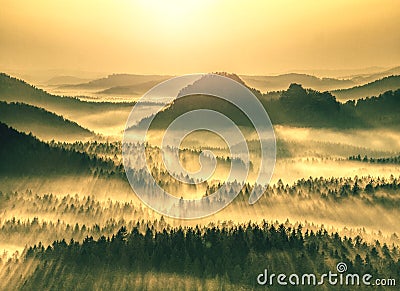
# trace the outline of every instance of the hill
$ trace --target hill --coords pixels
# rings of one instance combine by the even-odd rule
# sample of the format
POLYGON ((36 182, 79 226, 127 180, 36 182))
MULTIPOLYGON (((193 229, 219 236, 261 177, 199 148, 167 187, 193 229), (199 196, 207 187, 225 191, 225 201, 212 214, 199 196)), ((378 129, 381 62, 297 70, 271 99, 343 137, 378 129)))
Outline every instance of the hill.
POLYGON ((74 85, 92 81, 90 79, 86 79, 73 76, 55 76, 57 77, 53 77, 45 82, 43 82, 47 85, 53 86, 68 85, 74 85))
POLYGON ((58 96, 50 94, 43 90, 29 84, 23 81, 0 72, 0 101, 15 102, 20 102, 44 108, 47 110, 61 114, 61 115, 66 116, 74 112, 82 113, 95 110, 98 111, 104 111, 124 107, 130 107, 135 103, 122 103, 100 102, 92 102, 82 101, 76 98, 58 96))
POLYGON ((140 82, 132 85, 121 86, 117 86, 105 89, 101 91, 97 92, 97 94, 118 95, 132 95, 141 96, 144 94, 153 87, 165 80, 159 79, 155 80, 148 81, 144 82, 140 82))
POLYGON ((0 154, 0 174, 4 176, 42 175, 62 175, 70 173, 89 173, 97 167, 106 169, 110 169, 114 166, 112 162, 106 162, 95 157, 91 157, 87 154, 55 147, 53 147, 46 143, 40 141, 31 135, 26 135, 15 130, 0 122, 0 154))
MULTIPOLYGON (((297 83, 302 85, 303 87, 310 88, 320 91, 333 91, 355 87, 387 77, 395 75, 400 75, 400 66, 389 69, 377 71, 375 67, 371 72, 348 75, 341 77, 331 77, 321 78, 305 73, 291 73, 272 76, 259 76, 241 75, 240 77, 251 87, 253 87, 263 92, 279 91, 284 90, 292 83, 297 83)), ((383 93, 384 91, 371 93, 358 97, 359 98, 373 95, 383 93)), ((396 89, 399 87, 387 89, 387 90, 396 89)), ((329 76, 329 71, 326 72, 329 76)))
POLYGON ((335 97, 328 92, 320 92, 309 89, 304 89, 301 85, 295 84, 291 84, 289 88, 281 94, 281 98, 268 101, 262 102, 268 112, 273 123, 305 127, 357 128, 371 128, 375 127, 379 128, 384 127, 398 128, 400 121, 400 117, 397 112, 400 105, 400 90, 392 91, 388 91, 376 97, 361 99, 357 101, 349 101, 344 104, 337 101, 335 97))
MULTIPOLYGON (((291 84, 288 89, 282 92, 279 98, 264 98, 264 95, 256 94, 267 111, 271 120, 274 125, 285 125, 305 127, 328 128, 360 128, 383 127, 398 127, 400 123, 400 117, 397 112, 400 105, 400 90, 394 91, 389 91, 376 97, 358 100, 358 102, 350 101, 344 104, 337 101, 335 97, 329 92, 320 92, 310 89, 304 89, 300 84, 291 84)), ((176 100, 168 107, 157 115, 151 124, 152 128, 165 128, 175 119, 183 113, 188 111, 202 108, 219 111, 234 121, 238 126, 251 127, 250 120, 237 108, 223 100, 211 96, 195 95, 180 98, 176 100)), ((182 89, 183 94, 189 94, 191 87, 196 89, 192 92, 199 92, 198 88, 201 86, 213 86, 210 78, 202 78, 192 85, 182 89)), ((139 123, 139 127, 147 123, 148 119, 144 119, 139 123)))
POLYGON ((110 102, 98 102, 82 101, 76 98, 59 96, 50 94, 43 90, 37 88, 21 80, 9 76, 0 72, 0 101, 13 102, 19 102, 43 108, 48 111, 53 112, 66 118, 77 122, 81 125, 97 132, 105 134, 122 130, 127 118, 135 103, 133 102, 120 102, 116 103, 110 102))
POLYGON ((22 132, 28 133, 30 132, 39 138, 43 140, 75 141, 80 140, 86 140, 95 137, 94 133, 82 127, 75 122, 71 121, 60 116, 45 110, 45 109, 21 103, 8 103, 0 101, 0 121, 22 132))
POLYGON ((240 76, 248 86, 253 87, 263 92, 272 91, 278 91, 286 89, 291 83, 295 83, 302 84, 304 87, 311 88, 322 91, 345 88, 351 87, 357 84, 353 81, 349 79, 321 78, 314 76, 306 74, 291 73, 289 74, 285 74, 274 76, 254 76, 242 75, 240 76))
POLYGON ((62 86, 63 88, 84 89, 108 89, 113 87, 128 86, 144 86, 145 84, 158 83, 167 80, 173 76, 151 75, 145 75, 123 74, 113 74, 103 78, 93 80, 89 82, 74 85, 70 85, 62 86))
POLYGON ((383 79, 376 80, 367 84, 346 89, 335 90, 330 92, 338 99, 344 101, 363 98, 365 97, 376 96, 390 90, 395 90, 400 88, 400 75, 390 76, 382 78, 383 79))
MULTIPOLYGON (((363 128, 387 126, 392 127, 398 127, 400 118, 397 114, 400 90, 386 92, 375 98, 369 98, 355 102, 350 101, 343 104, 337 101, 331 93, 305 89, 300 85, 292 83, 286 91, 263 94, 254 89, 250 89, 260 100, 268 112, 273 123, 278 124, 297 126, 343 128, 363 128), (383 109, 378 112, 373 106, 383 109)), ((62 97, 50 94, 33 86, 4 74, 0 74, 0 100, 11 102, 22 102, 34 106, 41 107, 75 121, 88 128, 97 130, 102 126, 106 126, 112 130, 118 129, 122 130, 134 103, 88 102, 68 97, 62 97)), ((223 113, 235 120, 238 125, 249 126, 248 119, 236 109, 217 100, 210 100, 210 96, 196 96, 194 102, 193 96, 181 98, 173 103, 172 106, 160 113, 154 121, 153 126, 162 128, 180 113, 199 108, 218 109, 223 113), (173 108, 177 112, 172 112, 173 108)), ((228 74, 227 77, 236 78, 243 83, 238 76, 228 74)), ((208 86, 203 78, 196 82, 202 82, 202 86, 208 86)))
POLYGON ((377 72, 373 73, 361 74, 354 75, 343 77, 344 78, 349 78, 353 80, 355 82, 361 84, 375 81, 376 80, 386 77, 394 75, 400 75, 400 66, 398 66, 390 69, 377 72))

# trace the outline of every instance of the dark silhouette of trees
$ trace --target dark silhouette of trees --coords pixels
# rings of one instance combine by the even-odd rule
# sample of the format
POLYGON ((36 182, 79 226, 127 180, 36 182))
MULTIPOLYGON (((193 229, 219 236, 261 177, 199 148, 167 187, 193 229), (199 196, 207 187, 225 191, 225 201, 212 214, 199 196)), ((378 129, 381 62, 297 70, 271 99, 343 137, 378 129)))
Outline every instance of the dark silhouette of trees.
POLYGON ((20 176, 27 175, 38 175, 42 174, 53 175, 72 173, 92 173, 101 171, 110 174, 121 168, 116 168, 115 164, 110 160, 104 160, 95 155, 90 156, 86 153, 68 149, 61 147, 54 147, 47 143, 42 142, 31 135, 26 135, 15 130, 0 122, 0 155, 0 174, 12 176, 16 175, 20 176))
POLYGON ((238 225, 230 227, 179 227, 171 229, 156 230, 152 224, 145 224, 145 229, 138 224, 129 231, 124 225, 111 237, 101 236, 98 240, 89 235, 80 243, 73 241, 67 243, 63 240, 53 242, 50 246, 36 245, 27 250, 25 259, 35 258, 45 262, 63 262, 66 270, 96 270, 104 268, 108 270, 128 270, 136 272, 154 272, 185 274, 202 278, 225 278, 230 282, 255 286, 255 276, 267 267, 274 271, 321 272, 328 269, 334 270, 335 263, 344 261, 352 272, 363 272, 367 270, 374 275, 399 276, 399 255, 395 248, 390 249, 385 243, 382 247, 378 242, 374 245, 365 244, 360 237, 354 238, 341 237, 336 233, 329 234, 324 228, 315 232, 307 230, 303 235, 302 226, 286 227, 283 223, 276 227, 264 221, 263 225, 252 224, 238 225))
POLYGON ((400 164, 400 156, 388 157, 374 158, 370 157, 370 158, 366 155, 362 158, 361 159, 361 155, 354 155, 348 157, 348 160, 355 161, 370 163, 383 164, 400 164))

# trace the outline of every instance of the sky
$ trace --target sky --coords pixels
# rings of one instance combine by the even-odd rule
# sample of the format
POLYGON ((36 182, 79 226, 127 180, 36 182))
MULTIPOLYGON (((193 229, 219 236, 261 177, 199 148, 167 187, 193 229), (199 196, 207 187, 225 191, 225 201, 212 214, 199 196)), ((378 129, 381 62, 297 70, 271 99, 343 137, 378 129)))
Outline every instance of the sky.
POLYGON ((222 71, 256 75, 302 70, 344 70, 379 66, 388 68, 400 65, 400 0, 336 0, 332 1, 316 0, 273 0, 269 1, 237 0, 73 0, 66 1, 56 0, 0 0, 0 71, 13 70, 79 70, 83 71, 148 74, 183 74, 222 71))

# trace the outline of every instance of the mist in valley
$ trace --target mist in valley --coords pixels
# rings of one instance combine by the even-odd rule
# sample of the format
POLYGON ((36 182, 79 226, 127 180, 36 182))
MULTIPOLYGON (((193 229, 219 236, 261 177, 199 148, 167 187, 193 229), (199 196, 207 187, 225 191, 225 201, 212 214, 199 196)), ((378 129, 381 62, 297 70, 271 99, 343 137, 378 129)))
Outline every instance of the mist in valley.
MULTIPOLYGON (((206 130, 197 130, 189 133, 181 128, 171 128, 171 136, 179 139, 164 139, 166 130, 158 127, 166 121, 161 118, 146 134, 145 144, 140 143, 143 130, 140 126, 161 104, 149 102, 141 104, 137 115, 129 116, 135 104, 130 97, 122 102, 109 102, 106 95, 95 101, 83 98, 57 97, 34 89, 33 95, 7 95, 1 105, 6 114, 0 115, 2 143, 1 159, 8 164, 0 166, 0 245, 2 276, 0 288, 34 286, 70 288, 73 281, 80 287, 119 288, 133 287, 153 289, 178 287, 183 289, 252 288, 248 275, 256 269, 242 270, 230 246, 230 239, 237 244, 243 238, 250 250, 244 257, 254 268, 249 258, 255 258, 259 263, 267 258, 277 268, 282 261, 290 268, 305 268, 298 262, 319 260, 320 266, 331 267, 338 260, 347 260, 357 266, 356 257, 360 252, 365 263, 370 254, 377 273, 387 273, 392 265, 398 263, 399 228, 397 223, 400 203, 400 134, 395 127, 306 127, 284 122, 273 126, 275 142, 270 131, 261 136, 267 141, 262 149, 258 134, 239 116, 234 116, 244 140, 236 136, 229 145, 223 136, 206 130), (259 175, 261 152, 276 149, 276 160, 267 160, 274 169, 259 201, 249 205, 249 199, 259 175), (192 219, 171 218, 149 207, 150 202, 163 206, 167 212, 180 215, 190 211, 187 205, 194 205, 200 215, 208 205, 196 202, 182 206, 181 199, 192 201, 210 201, 223 209, 209 216, 192 219), (198 248, 204 250, 204 258, 197 258, 190 248, 182 255, 166 242, 185 240, 187 245, 192 231, 199 240, 198 248), (139 265, 133 268, 129 262, 113 258, 135 239, 137 251, 128 258, 139 265), (279 251, 275 254, 269 254, 255 243, 257 234, 279 251), (149 200, 143 201, 131 187, 127 175, 148 193, 149 200), (109 259, 122 266, 119 270, 110 269, 103 260, 104 254, 96 253, 103 245, 109 259), (228 177, 237 166, 249 171, 240 180, 226 181, 228 177), (306 248, 299 247, 299 253, 292 253, 290 247, 279 247, 297 239, 304 242, 306 248), (168 204, 161 199, 163 191, 174 195, 176 203, 168 204), (210 253, 219 247, 213 236, 226 245, 220 256, 210 253), (148 244, 150 262, 147 266, 141 247, 148 244), (84 275, 78 269, 93 270, 93 262, 99 265, 92 275, 84 275), (163 247, 174 253, 170 256, 159 256, 163 247), (285 238, 281 241, 273 237, 276 233, 285 238), (173 261, 182 256, 186 258, 182 263, 173 261), (124 154, 131 157, 128 163, 124 163, 124 154), (123 135, 129 135, 129 142, 123 142, 123 135), (120 282, 110 283, 111 278, 119 278, 120 282), (222 256, 234 257, 232 263, 222 256), (379 265, 384 258, 389 263, 379 265), (50 279, 60 275, 60 281, 50 279), (322 251, 328 259, 321 259, 322 251), (72 254, 67 260, 62 256, 72 254)), ((171 107, 166 106, 162 114, 169 116, 171 107)), ((25 84, 18 83, 19 89, 28 90, 25 84)), ((229 136, 227 127, 219 131, 229 136)), ((194 125, 185 121, 187 127, 194 125)))

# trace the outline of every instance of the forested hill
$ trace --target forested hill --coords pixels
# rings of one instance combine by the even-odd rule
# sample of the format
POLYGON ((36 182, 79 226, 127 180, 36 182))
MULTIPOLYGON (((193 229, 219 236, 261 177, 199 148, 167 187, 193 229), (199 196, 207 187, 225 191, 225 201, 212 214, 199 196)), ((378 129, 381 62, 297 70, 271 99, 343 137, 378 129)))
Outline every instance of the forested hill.
POLYGON ((349 79, 321 78, 312 75, 297 73, 290 73, 286 74, 272 76, 251 76, 241 75, 240 77, 250 86, 255 87, 259 89, 264 92, 269 91, 283 90, 287 88, 292 83, 297 83, 301 84, 305 87, 323 91, 328 90, 332 90, 342 88, 347 88, 355 86, 357 83, 349 79))
POLYGON ((8 103, 0 101, 0 121, 18 130, 26 133, 30 132, 41 139, 49 140, 53 139, 60 140, 83 139, 83 140, 95 137, 95 134, 87 129, 82 127, 75 122, 71 121, 53 113, 45 110, 45 109, 21 103, 8 103))
POLYGON ((269 114, 271 119, 274 124, 282 124, 296 126, 319 127, 342 128, 364 128, 383 127, 398 128, 400 124, 400 116, 398 112, 400 108, 400 90, 392 91, 388 91, 376 97, 366 98, 355 101, 349 101, 343 104, 337 101, 335 97, 328 92, 320 92, 309 89, 304 89, 301 85, 295 84, 291 84, 288 90, 284 91, 279 99, 261 100, 269 114))
MULTIPOLYGON (((325 128, 362 128, 383 127, 398 128, 400 124, 400 116, 398 112, 400 108, 400 90, 392 91, 388 91, 376 97, 361 99, 356 101, 349 101, 345 103, 338 102, 334 96, 328 92, 320 92, 310 89, 304 89, 300 84, 291 84, 288 89, 280 93, 280 98, 272 98, 268 95, 263 95, 255 92, 257 96, 267 111, 273 124, 289 125, 292 126, 325 128)), ((173 104, 163 111, 158 114, 153 121, 152 128, 166 128, 172 121, 185 112, 192 110, 204 108, 218 111, 232 119, 238 126, 251 126, 250 122, 246 116, 237 108, 223 100, 210 96, 196 95, 183 97, 175 100, 173 104)), ((139 125, 146 124, 146 120, 143 120, 139 125)), ((185 94, 191 93, 185 87, 185 94)))
POLYGON ((87 154, 55 147, 53 147, 46 143, 40 141, 31 135, 26 135, 15 130, 0 122, 0 175, 12 176, 31 175, 53 175, 73 173, 91 173, 99 167, 104 170, 110 170, 114 168, 113 162, 107 162, 93 156, 92 157, 87 154))
POLYGON ((369 96, 376 96, 387 91, 391 90, 395 90, 400 88, 400 76, 398 75, 396 76, 389 76, 369 83, 364 85, 354 87, 347 89, 335 90, 330 92, 338 99, 346 101, 349 100, 363 98, 369 96))
POLYGON ((50 94, 23 81, 8 75, 4 73, 0 73, 0 101, 15 102, 20 102, 44 108, 50 111, 58 113, 65 116, 72 112, 79 112, 83 114, 93 110, 100 111, 104 111, 121 108, 122 107, 132 107, 133 103, 121 103, 99 102, 92 102, 82 101, 76 98, 68 97, 63 97, 50 94))
POLYGON ((142 85, 149 88, 147 90, 151 88, 151 83, 159 83, 173 77, 168 75, 146 75, 124 74, 113 74, 103 78, 97 79, 84 83, 75 84, 71 85, 67 85, 61 86, 65 88, 86 89, 104 89, 122 86, 138 86, 142 85), (150 87, 147 86, 150 84, 150 87))
MULTIPOLYGON (((277 124, 307 127, 354 128, 388 127, 397 128, 400 124, 400 117, 398 113, 400 106, 400 90, 386 92, 376 97, 367 98, 343 103, 338 102, 330 92, 321 92, 310 89, 304 89, 300 84, 291 84, 287 90, 281 92, 278 98, 271 98, 271 94, 262 94, 255 89, 251 89, 260 100, 269 114, 273 124, 277 124)), ((5 74, 0 74, 0 100, 10 102, 21 102, 41 107, 65 116, 81 116, 88 113, 98 113, 125 107, 129 110, 134 103, 85 102, 74 98, 55 96, 32 86, 20 80, 11 77, 5 74)), ((159 127, 163 128, 183 112, 201 108, 217 110, 230 117, 239 125, 248 126, 250 121, 237 109, 206 96, 195 96, 195 100, 191 97, 179 98, 174 104, 164 111, 158 114, 152 125, 154 127, 159 127)), ((232 74, 224 74, 229 78, 240 78, 232 74)), ((201 83, 208 78, 197 81, 201 83)))
MULTIPOLYGON (((329 91, 322 92, 311 89, 306 89, 300 84, 292 83, 287 90, 281 91, 277 99, 273 93, 263 94, 259 91, 248 86, 236 74, 218 73, 223 76, 230 78, 248 87, 262 103, 267 111, 273 124, 279 124, 306 127, 356 128, 387 127, 398 127, 400 124, 400 116, 398 112, 400 109, 400 89, 392 91, 386 91, 376 97, 368 97, 367 93, 363 98, 356 101, 349 101, 345 103, 339 102, 329 91)), ((214 98, 203 96, 197 96, 195 102, 192 98, 192 102, 181 100, 176 101, 171 108, 178 112, 185 107, 178 104, 181 103, 193 109, 206 108, 218 110, 235 120, 237 124, 242 125, 248 124, 244 115, 235 108, 214 98)), ((190 92, 200 92, 202 87, 206 88, 219 85, 210 76, 201 78, 201 79, 181 90, 181 94, 190 94, 190 92)), ((396 86, 392 84, 398 82, 397 77, 379 80, 388 86, 390 82, 390 88, 400 88, 400 84, 396 86)), ((384 88, 380 85, 380 89, 384 88)))

